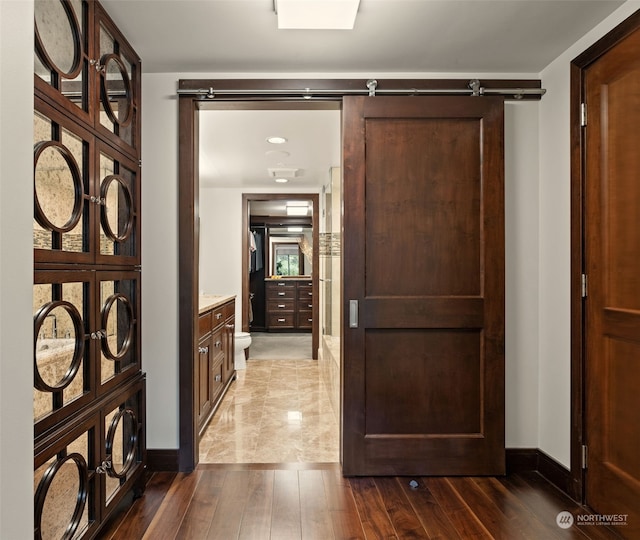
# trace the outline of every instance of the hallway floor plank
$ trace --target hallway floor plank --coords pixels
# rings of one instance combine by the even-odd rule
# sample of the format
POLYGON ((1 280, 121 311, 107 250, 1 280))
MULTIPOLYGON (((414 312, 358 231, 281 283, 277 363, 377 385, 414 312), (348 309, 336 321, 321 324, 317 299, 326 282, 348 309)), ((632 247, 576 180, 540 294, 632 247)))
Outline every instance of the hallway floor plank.
POLYGON ((253 465, 249 464, 201 465, 193 474, 155 473, 150 478, 144 496, 136 501, 100 537, 105 539, 150 540, 190 539, 197 540, 210 538, 263 540, 396 539, 437 539, 448 540, 472 538, 507 540, 523 539, 540 540, 569 538, 606 540, 619 538, 616 530, 600 526, 580 526, 576 523, 567 530, 556 525, 557 514, 565 509, 575 516, 590 512, 562 494, 537 473, 521 473, 497 478, 374 477, 343 478, 338 464, 299 464, 253 465))

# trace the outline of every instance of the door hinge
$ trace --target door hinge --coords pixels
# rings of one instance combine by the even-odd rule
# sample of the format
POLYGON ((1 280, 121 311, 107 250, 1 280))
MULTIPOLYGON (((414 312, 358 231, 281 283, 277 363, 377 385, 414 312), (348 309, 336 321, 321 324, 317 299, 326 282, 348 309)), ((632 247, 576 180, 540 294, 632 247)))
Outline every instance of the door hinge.
POLYGON ((580 123, 581 127, 583 127, 587 126, 587 104, 585 103, 581 103, 580 112, 580 123))
POLYGON ((588 284, 587 275, 583 273, 581 276, 581 295, 582 299, 587 297, 588 289, 588 284))
POLYGON ((588 448, 586 445, 582 445, 581 450, 581 468, 583 469, 587 469, 588 461, 588 448))

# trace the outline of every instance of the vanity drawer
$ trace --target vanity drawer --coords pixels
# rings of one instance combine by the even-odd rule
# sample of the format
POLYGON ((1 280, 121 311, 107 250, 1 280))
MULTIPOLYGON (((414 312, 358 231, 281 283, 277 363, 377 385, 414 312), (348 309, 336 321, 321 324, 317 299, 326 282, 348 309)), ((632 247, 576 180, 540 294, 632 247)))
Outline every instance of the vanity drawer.
POLYGON ((295 302, 291 298, 286 300, 269 300, 267 303, 267 310, 269 314, 273 314, 283 312, 293 312, 295 307, 295 302))
POLYGON ((212 403, 219 396, 222 391, 224 387, 223 374, 223 365, 222 361, 215 361, 212 363, 211 376, 211 387, 212 403))
POLYGON ((289 299, 295 299, 295 295, 296 291, 295 286, 281 288, 271 287, 267 288, 266 295, 268 300, 289 299))
POLYGON ((212 323, 212 312, 210 311, 199 316, 198 323, 199 333, 199 337, 201 338, 211 331, 212 323))
POLYGON ((268 320, 269 328, 294 328, 295 319, 295 313, 281 313, 271 314, 271 312, 268 316, 268 320))
POLYGON ((223 328, 219 327, 213 332, 211 340, 212 353, 212 357, 216 362, 218 359, 218 357, 223 357, 224 353, 223 344, 223 328))
POLYGON ((224 323, 225 319, 225 306, 220 306, 212 310, 212 325, 214 328, 224 323))
POLYGON ((229 302, 225 304, 224 304, 223 308, 224 312, 224 319, 228 319, 235 315, 235 302, 229 302))
POLYGON ((297 315, 298 319, 297 320, 297 327, 303 329, 308 329, 312 328, 313 324, 312 311, 299 311, 297 315))
POLYGON ((302 301, 306 300, 311 301, 313 296, 312 287, 306 286, 299 286, 298 289, 298 299, 302 301))

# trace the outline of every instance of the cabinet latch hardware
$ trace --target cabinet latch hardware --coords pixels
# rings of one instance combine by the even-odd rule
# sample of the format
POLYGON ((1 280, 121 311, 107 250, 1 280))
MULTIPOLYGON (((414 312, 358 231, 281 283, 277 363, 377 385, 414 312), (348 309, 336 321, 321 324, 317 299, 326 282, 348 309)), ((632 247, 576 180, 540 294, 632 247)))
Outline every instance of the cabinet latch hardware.
POLYGON ((112 463, 109 461, 102 461, 101 465, 97 466, 95 472, 99 474, 108 474, 108 469, 109 471, 112 467, 112 463))

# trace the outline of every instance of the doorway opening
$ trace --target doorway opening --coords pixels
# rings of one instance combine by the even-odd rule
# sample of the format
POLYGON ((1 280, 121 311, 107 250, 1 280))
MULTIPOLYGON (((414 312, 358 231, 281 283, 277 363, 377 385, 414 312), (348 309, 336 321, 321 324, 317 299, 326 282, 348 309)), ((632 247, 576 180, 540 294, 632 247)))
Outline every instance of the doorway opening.
POLYGON ((200 463, 337 462, 339 458, 339 363, 323 353, 322 336, 326 303, 340 306, 340 289, 336 289, 336 299, 324 297, 320 290, 326 268, 332 269, 331 256, 339 262, 339 250, 325 254, 326 238, 331 235, 324 216, 331 216, 332 190, 340 194, 340 110, 330 103, 327 110, 289 108, 271 110, 269 104, 222 104, 199 111, 198 177, 199 221, 198 293, 236 296, 236 329, 251 336, 243 362, 236 361, 236 382, 229 387, 197 444, 200 463), (291 142, 274 151, 265 142, 267 134, 284 133, 291 142), (275 183, 274 175, 289 166, 294 173, 284 188, 275 183), (313 154, 306 162, 297 138, 306 140, 304 151, 313 154), (250 154, 255 144, 260 152, 250 154), (330 399, 327 388, 335 393, 330 399))
MULTIPOLYGON (((200 227, 199 210, 200 196, 198 188, 199 170, 199 111, 226 106, 230 108, 309 109, 341 109, 345 96, 354 94, 373 95, 363 79, 271 79, 267 80, 227 79, 194 79, 179 81, 179 233, 179 381, 180 386, 179 407, 179 435, 178 470, 186 472, 192 471, 198 463, 197 419, 194 413, 194 402, 196 377, 193 359, 198 341, 197 315, 198 311, 199 269, 193 263, 199 260, 199 243, 200 227)), ((472 94, 467 79, 390 79, 376 82, 382 93, 409 96, 423 93, 435 95, 472 94)), ((480 82, 476 95, 482 95, 487 91, 504 95, 508 99, 539 100, 543 92, 540 80, 492 80, 480 82)), ((340 411, 344 419, 360 412, 356 411, 340 411)), ((340 313, 346 309, 345 302, 340 302, 340 313)), ((340 351, 341 363, 344 353, 340 351)), ((343 147, 348 150, 348 141, 343 147)), ((346 432, 343 426, 341 435, 346 432)), ((339 385, 342 391, 342 380, 339 385)))

